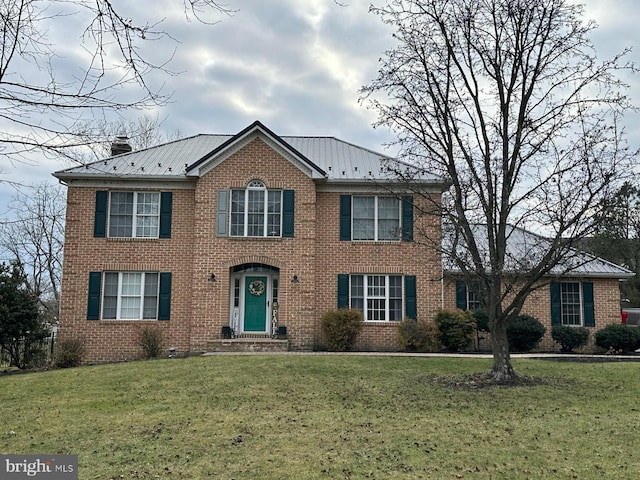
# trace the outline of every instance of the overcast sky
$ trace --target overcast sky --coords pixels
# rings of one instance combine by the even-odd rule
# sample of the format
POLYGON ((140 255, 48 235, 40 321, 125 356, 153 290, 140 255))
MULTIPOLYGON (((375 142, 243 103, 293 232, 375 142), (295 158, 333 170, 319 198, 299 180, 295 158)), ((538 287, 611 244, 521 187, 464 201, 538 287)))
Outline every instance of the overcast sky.
MULTIPOLYGON (((229 6, 238 10, 231 16, 219 16, 220 23, 210 26, 184 21, 180 0, 138 0, 127 3, 133 16, 151 21, 167 16, 162 28, 179 41, 172 69, 183 73, 177 76, 163 78, 167 91, 173 91, 172 103, 148 114, 165 120, 162 129, 170 133, 179 130, 182 136, 204 133, 236 133, 257 119, 279 135, 330 135, 375 150, 384 151, 383 144, 394 139, 388 132, 371 128, 376 115, 358 103, 358 89, 375 77, 378 61, 386 48, 393 46, 390 28, 368 12, 369 0, 343 0, 344 6, 337 5, 331 0, 225 0, 229 6)), ((639 39, 640 11, 635 0, 587 0, 586 14, 600 25, 592 38, 601 58, 608 57, 626 47, 635 48, 629 58, 640 65, 640 47, 636 48, 639 39)), ((41 162, 37 166, 17 165, 1 165, 2 179, 28 183, 56 180, 49 174, 68 165, 51 161, 41 162)), ((48 35, 57 46, 57 53, 72 59, 74 54, 65 50, 78 45, 79 39, 68 38, 73 29, 57 28, 48 35)), ((638 117, 626 118, 632 143, 637 144, 640 133, 638 117)), ((6 183, 0 183, 0 219, 13 190, 6 183)), ((634 102, 640 105, 640 76, 634 82, 631 95, 634 102)), ((132 120, 142 113, 132 111, 128 118, 132 120)))

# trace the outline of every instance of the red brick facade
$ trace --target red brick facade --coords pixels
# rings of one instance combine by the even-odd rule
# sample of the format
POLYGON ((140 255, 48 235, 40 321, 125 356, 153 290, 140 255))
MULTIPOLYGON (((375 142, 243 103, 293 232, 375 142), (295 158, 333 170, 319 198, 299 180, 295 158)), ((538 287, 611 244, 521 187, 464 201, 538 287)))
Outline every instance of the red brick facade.
MULTIPOLYGON (((620 308, 620 299, 619 280, 608 278, 586 278, 563 278, 562 282, 588 282, 593 284, 595 325, 586 327, 590 330, 590 338, 588 346, 584 347, 585 352, 593 351, 595 332, 607 325, 621 323, 620 308)), ((560 348, 551 337, 552 322, 551 317, 551 298, 549 285, 545 285, 529 294, 521 313, 536 317, 546 328, 546 332, 537 349, 543 351, 556 351, 560 348)), ((455 278, 448 276, 444 283, 444 307, 448 309, 456 308, 456 282, 455 278)))
MULTIPOLYGON (((258 137, 191 182, 129 184, 125 181, 69 182, 66 241, 61 313, 61 338, 82 336, 87 344, 87 362, 99 362, 132 359, 141 355, 137 340, 138 331, 145 326, 157 326, 163 330, 167 344, 176 348, 179 354, 206 351, 208 342, 219 339, 222 327, 232 324, 233 269, 243 265, 256 264, 273 268, 279 280, 278 305, 279 325, 286 325, 290 349, 305 350, 322 347, 324 343, 320 330, 320 318, 324 312, 337 307, 337 274, 382 274, 415 276, 417 288, 417 312, 420 317, 431 317, 441 305, 441 264, 439 254, 414 242, 353 242, 339 240, 339 195, 352 193, 350 185, 329 188, 317 182, 258 137), (90 273, 108 271, 172 272, 170 321, 87 320, 88 277, 90 273), (294 238, 267 238, 218 236, 216 232, 217 192, 223 189, 244 189, 253 180, 259 180, 269 189, 292 189, 295 193, 294 238), (136 239, 94 238, 93 227, 97 190, 121 191, 171 191, 173 200, 171 238, 136 239), (215 275, 216 282, 209 281, 211 274, 215 275)), ((395 338, 396 322, 372 322, 366 324, 355 348, 371 350, 396 350, 395 338)), ((438 224, 430 217, 423 220, 415 217, 416 227, 432 229, 434 235, 440 235, 438 224)), ((376 194, 376 189, 359 186, 358 194, 376 194)))
MULTIPOLYGON (((163 330, 167 347, 174 347, 180 355, 205 351, 211 343, 220 339, 223 327, 233 327, 239 333, 253 333, 241 312, 250 310, 250 279, 259 277, 268 318, 277 311, 278 325, 287 327, 288 349, 307 350, 324 347, 319 321, 325 312, 338 306, 339 276, 356 275, 394 276, 403 278, 403 300, 407 301, 408 277, 415 286, 415 305, 411 307, 418 318, 431 318, 440 307, 455 308, 455 284, 443 280, 441 253, 419 241, 341 241, 341 197, 348 195, 389 195, 385 189, 363 180, 333 181, 322 176, 318 166, 307 164, 270 135, 252 135, 205 163, 195 163, 197 174, 157 175, 149 178, 123 174, 84 175, 84 170, 55 174, 68 183, 66 237, 60 320, 60 338, 83 337, 87 347, 86 362, 103 362, 139 358, 138 332, 149 325, 163 330), (98 217, 98 193, 117 192, 163 192, 171 197, 170 238, 134 239, 95 235, 94 224, 98 217), (92 301, 104 301, 105 272, 162 272, 170 277, 170 318, 159 320, 105 320, 99 308, 91 315, 92 301), (224 206, 220 192, 243 191, 254 181, 266 189, 287 192, 293 214, 292 233, 272 236, 232 236, 219 231, 221 211, 224 226, 229 208, 224 206), (90 276, 101 278, 97 292, 90 290, 90 276)), ((361 350, 396 350, 396 321, 374 321, 366 322, 355 348, 361 350)), ((597 328, 619 321, 617 280, 599 279, 594 281, 597 328)), ((416 204, 410 222, 415 231, 430 238, 441 238, 439 217, 420 214, 428 205, 416 204)), ((549 293, 543 289, 531 296, 524 310, 549 325, 549 293)), ((437 205, 443 185, 433 182, 426 187, 437 205)), ((248 337, 270 337, 276 333, 268 319, 259 333, 248 337)), ((121 164, 108 167, 110 171, 134 165, 126 157, 121 164)), ((556 348, 548 333, 542 348, 556 348)))

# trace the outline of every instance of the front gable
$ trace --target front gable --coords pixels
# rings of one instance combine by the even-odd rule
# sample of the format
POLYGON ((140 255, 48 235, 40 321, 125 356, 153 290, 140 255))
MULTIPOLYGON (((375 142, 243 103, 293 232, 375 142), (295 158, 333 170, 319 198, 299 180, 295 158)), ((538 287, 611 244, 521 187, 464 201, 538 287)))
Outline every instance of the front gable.
POLYGON ((315 179, 327 178, 326 172, 289 144, 260 123, 257 121, 190 165, 186 169, 187 176, 201 177, 256 140, 263 142, 310 178, 315 179))

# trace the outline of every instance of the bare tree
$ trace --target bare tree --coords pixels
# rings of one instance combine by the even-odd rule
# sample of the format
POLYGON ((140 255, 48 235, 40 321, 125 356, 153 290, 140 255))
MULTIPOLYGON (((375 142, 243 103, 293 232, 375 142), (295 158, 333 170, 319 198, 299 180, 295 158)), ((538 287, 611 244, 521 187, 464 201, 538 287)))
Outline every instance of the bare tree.
POLYGON ((447 236, 445 243, 438 239, 422 239, 443 251, 445 261, 477 285, 480 300, 490 319, 493 354, 492 378, 498 381, 514 379, 506 334, 508 323, 519 314, 526 297, 560 269, 571 270, 574 241, 592 233, 599 203, 616 189, 616 182, 629 172, 630 151, 624 145, 618 119, 632 107, 624 93, 626 86, 618 76, 636 70, 623 62, 626 52, 599 63, 588 37, 596 24, 583 21, 584 9, 565 0, 396 0, 372 11, 394 27, 397 45, 384 55, 377 78, 362 90, 362 99, 379 112, 378 126, 388 126, 398 134, 401 155, 413 168, 390 168, 410 185, 411 178, 426 171, 449 178, 452 185, 439 208, 447 236), (524 229, 537 229, 547 237, 520 249, 512 248, 524 229))
POLYGON ((57 184, 43 183, 25 189, 15 194, 9 207, 11 219, 0 223, 0 249, 6 253, 2 256, 18 262, 22 265, 32 288, 46 312, 46 320, 51 322, 57 317, 60 297, 60 285, 62 269, 66 198, 64 188, 57 184))
POLYGON ((139 150, 151 147, 166 142, 179 139, 181 135, 179 130, 169 133, 162 130, 162 121, 157 117, 151 117, 147 115, 143 115, 134 120, 126 121, 122 119, 115 121, 99 121, 87 122, 86 127, 81 130, 85 132, 86 142, 82 147, 71 149, 67 152, 68 156, 73 158, 75 162, 84 163, 103 159, 110 156, 112 143, 117 136, 126 136, 129 144, 133 150, 139 150))
MULTIPOLYGON (((7 161, 27 161, 36 152, 58 156, 65 155, 68 149, 93 141, 84 128, 88 119, 100 118, 111 112, 164 104, 170 96, 150 80, 154 72, 173 75, 168 65, 175 51, 163 44, 162 48, 145 49, 145 45, 166 40, 175 42, 170 33, 162 29, 162 18, 155 22, 131 17, 125 1, 118 6, 110 0, 0 0, 0 112, 0 155, 7 161), (56 53, 57 47, 49 37, 49 32, 64 26, 69 42, 79 42, 79 48, 71 59, 58 57, 56 53)), ((187 20, 194 18, 205 23, 214 23, 220 14, 231 14, 229 7, 213 0, 181 0, 187 20)))

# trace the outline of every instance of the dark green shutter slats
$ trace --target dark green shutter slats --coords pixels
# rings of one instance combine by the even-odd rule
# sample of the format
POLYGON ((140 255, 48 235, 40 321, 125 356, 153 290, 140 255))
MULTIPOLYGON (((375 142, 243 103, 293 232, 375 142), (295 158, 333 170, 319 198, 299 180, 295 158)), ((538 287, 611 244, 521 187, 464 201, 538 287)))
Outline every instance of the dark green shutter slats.
POLYGON ((87 320, 99 320, 100 316, 101 283, 102 276, 102 272, 89 272, 88 298, 87 315, 87 320))
POLYGON ((340 241, 351 241, 351 195, 340 195, 340 241))
POLYGON ((108 197, 108 191, 96 191, 95 211, 94 222, 94 237, 99 238, 104 238, 106 235, 107 211, 108 197))
POLYGON ((158 320, 170 320, 171 291, 172 283, 172 274, 169 272, 161 272, 160 275, 159 296, 158 313, 158 320))
POLYGON ((463 310, 467 310, 467 287, 465 282, 461 281, 456 281, 456 308, 463 310))
POLYGON ((161 192, 160 205, 160 221, 159 238, 171 238, 172 205, 172 192, 161 192))
POLYGON ((550 282, 550 293, 551 315, 551 322, 552 326, 561 324, 561 290, 559 282, 550 282))
POLYGON ((293 190, 283 190, 283 226, 282 235, 283 237, 292 238, 294 237, 294 215, 295 193, 293 190))
POLYGON ((594 295, 593 288, 593 283, 589 282, 582 282, 583 296, 583 307, 584 327, 595 327, 594 295))
POLYGON ((216 218, 216 235, 222 237, 228 236, 228 231, 229 193, 231 193, 227 190, 219 190, 217 193, 216 218))
POLYGON ((406 196, 402 198, 402 241, 413 241, 413 196, 406 196))
POLYGON ((413 319, 417 319, 417 297, 416 280, 416 276, 404 276, 405 286, 405 317, 413 319))
POLYGON ((337 304, 338 308, 349 308, 349 275, 345 274, 338 274, 338 287, 337 304))

